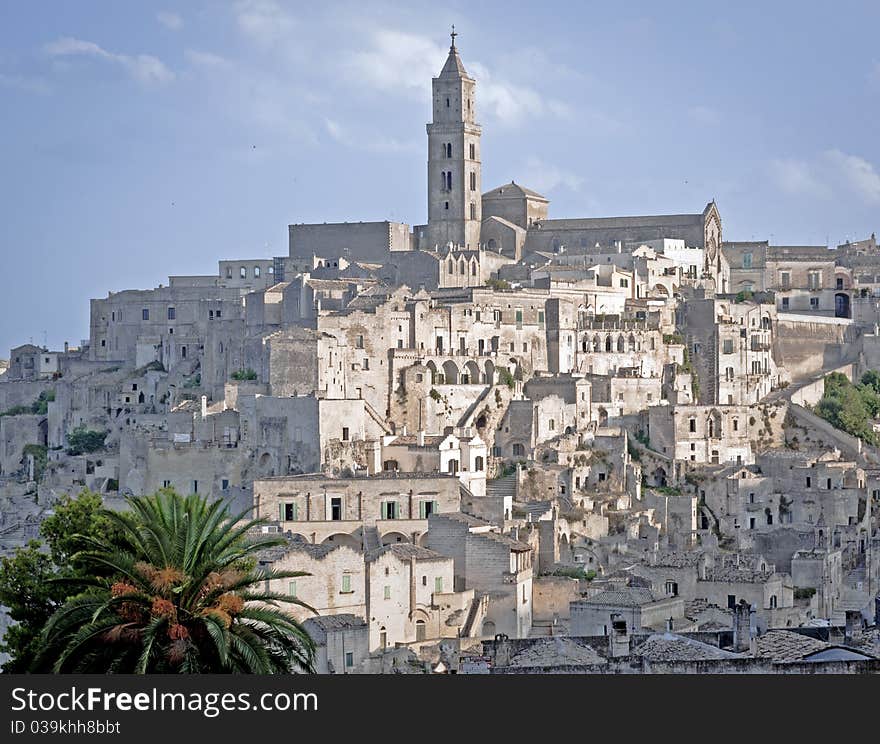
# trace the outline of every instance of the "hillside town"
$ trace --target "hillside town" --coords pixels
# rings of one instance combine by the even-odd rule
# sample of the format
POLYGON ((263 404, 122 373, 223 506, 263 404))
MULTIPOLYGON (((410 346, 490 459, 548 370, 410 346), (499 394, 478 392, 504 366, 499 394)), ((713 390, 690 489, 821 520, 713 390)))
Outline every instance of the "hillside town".
POLYGON ((158 288, 115 291, 91 300, 88 338, 56 350, 24 343, 0 365, 0 555, 8 556, 35 536, 60 499, 88 488, 112 509, 161 489, 208 496, 263 519, 261 531, 285 537, 285 544, 260 555, 260 567, 305 572, 269 587, 306 603, 291 610, 317 645, 316 670, 323 673, 878 673, 880 665, 880 396, 861 405, 859 418, 839 402, 846 395, 880 395, 880 256, 875 234, 837 246, 725 241, 721 204, 697 203, 689 214, 617 217, 556 217, 547 198, 515 180, 483 191, 477 80, 468 74, 453 33, 447 59, 431 84, 432 117, 427 126, 427 223, 415 226, 393 221, 290 224, 287 255, 218 259, 202 276, 172 276, 158 288))

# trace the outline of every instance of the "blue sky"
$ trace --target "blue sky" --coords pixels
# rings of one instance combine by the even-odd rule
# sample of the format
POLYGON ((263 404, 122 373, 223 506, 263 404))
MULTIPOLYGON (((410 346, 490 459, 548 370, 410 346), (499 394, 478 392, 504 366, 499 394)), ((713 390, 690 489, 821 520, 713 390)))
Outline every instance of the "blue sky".
POLYGON ((551 217, 696 212, 714 197, 722 214, 725 238, 815 244, 861 238, 880 228, 880 3, 737 2, 406 3, 241 1, 157 2, 2 0, 0 8, 0 247, 3 259, 0 357, 19 342, 76 343, 88 334, 88 300, 114 290, 155 287, 171 274, 213 274, 218 259, 284 255, 290 222, 391 219, 417 224, 426 220, 425 167, 430 78, 439 73, 448 49, 449 24, 455 23, 463 62, 477 82, 478 117, 483 126, 483 185, 487 190, 512 178, 549 196, 551 217))

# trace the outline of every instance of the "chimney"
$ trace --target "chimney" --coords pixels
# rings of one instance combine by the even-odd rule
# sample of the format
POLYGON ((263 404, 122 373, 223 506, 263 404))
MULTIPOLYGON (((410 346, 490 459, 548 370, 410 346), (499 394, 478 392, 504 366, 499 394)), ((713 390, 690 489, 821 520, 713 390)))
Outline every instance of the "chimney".
POLYGON ((207 396, 202 394, 201 399, 201 416, 203 419, 207 417, 207 396))
POLYGON ((423 447, 425 444, 425 433, 423 429, 420 429, 417 434, 417 443, 419 447, 423 447))
POLYGON ((620 615, 616 613, 611 615, 610 655, 613 658, 625 657, 630 655, 630 638, 628 634, 627 621, 620 615))
POLYGON ((733 650, 736 652, 744 652, 749 650, 752 633, 752 616, 754 612, 753 608, 746 603, 744 599, 738 604, 733 607, 733 650))
POLYGON ((846 610, 845 615, 844 645, 852 645, 853 641, 853 637, 857 626, 861 624, 861 615, 860 611, 854 610, 846 610))

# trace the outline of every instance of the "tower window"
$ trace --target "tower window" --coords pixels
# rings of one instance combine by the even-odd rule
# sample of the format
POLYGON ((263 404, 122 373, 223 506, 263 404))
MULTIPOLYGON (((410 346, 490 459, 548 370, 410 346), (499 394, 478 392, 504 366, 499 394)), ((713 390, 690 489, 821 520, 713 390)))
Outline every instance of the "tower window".
POLYGON ((470 175, 470 190, 472 191, 476 191, 476 172, 471 172, 470 175))
POLYGON ((471 143, 469 146, 469 155, 471 160, 475 160, 475 144, 471 143))
POLYGON ((452 158, 452 144, 448 142, 445 146, 445 154, 447 158, 452 158))
POLYGON ((470 204, 470 219, 472 220, 476 220, 476 205, 473 201, 470 204))
POLYGON ((451 171, 447 173, 447 189, 450 190, 452 189, 452 173, 451 171))
POLYGON ((449 203, 447 200, 445 203, 445 209, 448 210, 449 208, 449 203))
POLYGON ((446 101, 446 107, 449 108, 450 106, 450 100, 447 96, 446 101))

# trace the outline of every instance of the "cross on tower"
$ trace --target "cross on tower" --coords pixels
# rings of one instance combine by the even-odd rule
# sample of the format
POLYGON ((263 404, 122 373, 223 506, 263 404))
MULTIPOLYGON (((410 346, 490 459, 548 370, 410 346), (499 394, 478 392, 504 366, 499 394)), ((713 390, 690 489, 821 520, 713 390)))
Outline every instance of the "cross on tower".
POLYGON ((451 37, 451 48, 455 50, 455 38, 458 34, 455 32, 455 28, 454 24, 452 24, 451 37))

